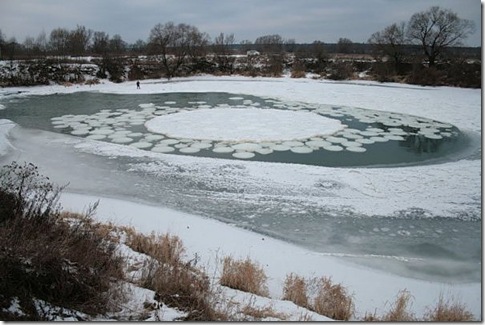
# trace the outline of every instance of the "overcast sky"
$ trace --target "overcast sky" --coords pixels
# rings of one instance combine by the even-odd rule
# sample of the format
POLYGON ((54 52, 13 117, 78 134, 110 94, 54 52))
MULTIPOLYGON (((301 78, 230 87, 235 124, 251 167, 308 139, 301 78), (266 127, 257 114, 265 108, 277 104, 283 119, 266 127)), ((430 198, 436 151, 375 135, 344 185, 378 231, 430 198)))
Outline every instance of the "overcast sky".
POLYGON ((159 23, 163 24, 170 21, 194 25, 202 32, 208 33, 212 39, 220 33, 234 34, 237 43, 244 40, 254 41, 257 37, 276 33, 287 39, 293 38, 297 43, 310 43, 317 40, 327 43, 336 43, 340 37, 348 38, 354 42, 366 42, 373 33, 381 30, 393 23, 407 21, 415 13, 426 10, 435 5, 455 11, 460 18, 472 20, 476 25, 476 32, 464 42, 469 46, 481 46, 481 0, 0 0, 0 29, 7 38, 15 37, 18 42, 23 42, 27 36, 37 37, 42 30, 48 34, 57 27, 73 29, 79 24, 95 31, 103 31, 111 35, 118 34, 127 42, 132 43, 139 39, 146 41, 152 28, 159 23))

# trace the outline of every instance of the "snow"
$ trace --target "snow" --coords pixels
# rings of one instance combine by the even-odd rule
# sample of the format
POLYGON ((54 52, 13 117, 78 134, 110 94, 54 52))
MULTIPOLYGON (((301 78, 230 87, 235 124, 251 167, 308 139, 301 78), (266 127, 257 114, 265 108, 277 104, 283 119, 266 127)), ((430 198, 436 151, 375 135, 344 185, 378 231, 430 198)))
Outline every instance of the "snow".
MULTIPOLYGON (((93 154, 106 157, 151 158, 150 162, 133 164, 131 170, 144 173, 149 177, 170 173, 177 168, 186 172, 196 181, 207 180, 228 188, 249 188, 261 191, 243 198, 256 204, 269 191, 268 196, 290 190, 291 194, 283 198, 305 207, 310 205, 337 209, 349 209, 363 216, 394 216, 397 212, 409 209, 421 209, 430 215, 456 219, 457 211, 468 211, 470 215, 481 216, 481 149, 479 143, 473 143, 468 156, 439 164, 385 168, 331 168, 314 166, 227 160, 164 154, 168 147, 154 147, 151 152, 128 146, 50 133, 45 143, 38 142, 43 148, 68 147, 81 154, 93 154), (316 184, 331 184, 322 190, 324 194, 315 196, 316 184)), ((303 276, 331 276, 335 282, 341 282, 354 296, 358 315, 362 316, 366 312, 382 312, 401 289, 407 289, 413 296, 413 311, 418 315, 422 315, 426 307, 435 303, 441 293, 460 299, 474 314, 476 318, 481 319, 481 283, 475 282, 449 284, 444 282, 419 280, 350 263, 336 254, 323 254, 194 214, 117 199, 108 191, 102 196, 89 196, 89 188, 76 175, 63 171, 62 164, 51 157, 19 152, 16 156, 19 160, 29 154, 44 164, 41 168, 49 172, 49 177, 63 181, 72 181, 72 185, 85 195, 65 193, 62 198, 63 207, 81 210, 101 197, 96 218, 121 224, 129 224, 144 232, 171 232, 181 237, 190 254, 198 254, 210 270, 217 271, 216 261, 225 255, 245 258, 249 256, 263 265, 268 276, 271 298, 281 298, 281 290, 286 274, 293 272, 303 276)), ((22 96, 85 91, 125 94, 143 94, 173 92, 226 92, 238 95, 234 100, 243 100, 245 95, 277 98, 283 101, 295 101, 365 108, 420 116, 456 126, 466 134, 480 139, 481 131, 481 90, 444 87, 427 87, 369 82, 338 82, 305 79, 226 77, 199 76, 166 82, 158 80, 144 81, 138 90, 134 81, 118 84, 107 83, 89 86, 49 86, 0 90, 0 97, 22 96)), ((0 120, 0 158, 12 150, 8 136, 17 129, 12 122, 0 120)), ((217 133, 198 131, 197 136, 214 137, 217 133)), ((381 227, 377 230, 383 232, 406 231, 381 227)), ((343 150, 339 145, 327 146, 326 150, 343 150)), ((100 186, 114 176, 109 175, 98 181, 100 186)), ((349 146, 350 150, 358 150, 359 146, 349 146)), ((298 138, 292 134, 287 140, 298 138)), ((231 151, 229 146, 219 149, 231 151)))
POLYGON ((202 109, 156 117, 144 123, 148 130, 157 133, 161 133, 173 138, 186 138, 204 140, 237 141, 255 141, 259 142, 268 141, 279 141, 309 138, 315 136, 333 134, 343 129, 343 125, 337 120, 327 118, 307 112, 298 112, 269 109, 248 108, 240 109, 227 109, 216 108, 212 109, 202 109), (292 127, 298 124, 298 128, 292 127))

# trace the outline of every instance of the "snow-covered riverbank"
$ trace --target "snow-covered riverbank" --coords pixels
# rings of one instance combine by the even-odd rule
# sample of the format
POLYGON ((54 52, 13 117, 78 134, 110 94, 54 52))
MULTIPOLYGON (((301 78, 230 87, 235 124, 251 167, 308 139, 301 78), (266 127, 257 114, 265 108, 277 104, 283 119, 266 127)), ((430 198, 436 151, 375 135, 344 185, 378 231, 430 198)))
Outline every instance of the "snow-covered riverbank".
MULTIPOLYGON (((96 185, 87 185, 91 179, 85 172, 101 171, 73 158, 69 169, 53 152, 68 147, 80 156, 89 155, 124 158, 147 158, 149 161, 136 161, 130 165, 130 172, 143 174, 154 178, 163 174, 182 174, 191 179, 224 187, 250 189, 244 194, 221 193, 211 198, 221 205, 239 200, 257 204, 271 197, 277 205, 287 200, 293 214, 300 215, 311 207, 331 209, 338 219, 339 211, 349 210, 362 216, 391 216, 400 211, 421 210, 430 215, 456 219, 465 216, 481 216, 481 172, 480 147, 472 148, 469 157, 437 165, 391 168, 333 168, 286 164, 222 160, 161 154, 139 150, 135 148, 55 134, 40 133, 40 139, 30 136, 21 130, 12 130, 10 142, 20 150, 12 150, 4 160, 28 160, 39 164, 43 173, 60 183, 72 182, 69 189, 89 195, 65 194, 62 202, 66 208, 81 209, 99 197, 128 197, 104 184, 110 180, 109 174, 96 185), (44 149, 53 153, 53 157, 46 157, 44 149), (329 186, 316 188, 317 183, 329 186)), ((465 303, 477 318, 481 318, 481 282, 447 284, 442 281, 418 280, 386 272, 384 267, 379 270, 353 264, 335 254, 325 254, 301 248, 201 216, 192 208, 190 214, 159 207, 102 198, 98 214, 99 218, 133 225, 142 231, 169 231, 180 236, 191 253, 200 255, 208 266, 221 254, 244 257, 248 255, 263 265, 270 279, 270 291, 273 298, 280 298, 285 275, 292 272, 307 276, 330 275, 335 282, 341 282, 354 294, 358 314, 383 310, 387 301, 392 301, 399 290, 408 289, 414 297, 413 309, 418 315, 424 313, 424 308, 435 303, 440 293, 458 298, 465 303)), ((3 89, 0 94, 4 98, 34 94, 68 93, 78 91, 97 91, 109 93, 224 92, 244 95, 269 96, 283 100, 351 106, 416 115, 455 125, 464 132, 479 138, 481 131, 481 90, 441 87, 437 88, 367 82, 333 82, 307 79, 222 77, 203 76, 164 82, 154 80, 142 82, 141 89, 136 89, 135 83, 111 84, 69 87, 55 86, 3 89)), ((407 232, 382 227, 377 230, 397 237, 396 241, 407 232)), ((435 229, 437 237, 442 232, 451 229, 435 229)), ((6 124, 0 123, 0 129, 6 132, 6 124)), ((361 245, 357 237, 354 245, 361 245)), ((390 259, 403 257, 389 255, 390 259)), ((202 216, 211 214, 205 210, 202 216)), ((139 190, 134 183, 133 191, 139 190)))

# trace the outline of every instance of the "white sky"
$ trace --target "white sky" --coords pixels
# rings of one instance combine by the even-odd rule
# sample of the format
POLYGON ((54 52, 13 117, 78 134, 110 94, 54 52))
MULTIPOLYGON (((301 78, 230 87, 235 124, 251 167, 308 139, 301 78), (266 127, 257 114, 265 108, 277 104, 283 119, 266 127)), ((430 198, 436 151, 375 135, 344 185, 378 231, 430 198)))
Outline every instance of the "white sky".
POLYGON ((366 42, 373 33, 381 30, 395 22, 407 21, 414 13, 426 10, 435 5, 452 10, 462 18, 474 21, 476 26, 476 32, 465 41, 466 46, 481 46, 481 14, 482 7, 480 0, 81 0, 0 0, 0 29, 7 38, 14 37, 22 43, 28 35, 35 37, 44 30, 48 35, 52 29, 59 27, 73 29, 79 24, 95 31, 104 31, 111 35, 120 34, 125 41, 132 43, 138 39, 147 40, 151 29, 157 24, 169 22, 190 24, 209 34, 213 38, 222 32, 226 34, 234 33, 237 42, 244 40, 254 41, 259 35, 278 34, 287 39, 292 38, 301 43, 308 43, 318 40, 328 43, 336 43, 340 37, 346 37, 357 43, 366 42))

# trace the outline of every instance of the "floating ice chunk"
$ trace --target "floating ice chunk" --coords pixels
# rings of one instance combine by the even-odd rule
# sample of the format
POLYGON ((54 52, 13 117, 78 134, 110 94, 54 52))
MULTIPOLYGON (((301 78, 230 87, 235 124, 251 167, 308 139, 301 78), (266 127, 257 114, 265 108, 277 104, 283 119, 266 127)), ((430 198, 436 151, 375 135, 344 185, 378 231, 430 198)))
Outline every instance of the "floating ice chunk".
POLYGON ((98 135, 94 134, 96 135, 89 135, 86 137, 87 139, 96 140, 101 140, 106 138, 106 136, 104 135, 98 135))
POLYGON ((161 140, 159 143, 164 145, 168 145, 175 144, 179 143, 180 141, 176 139, 164 139, 165 140, 161 140))
POLYGON ((358 139, 363 138, 363 136, 358 134, 347 132, 347 129, 346 132, 342 133, 341 136, 348 139, 358 139))
POLYGON ((144 134, 140 132, 133 132, 128 135, 131 137, 142 137, 144 134))
POLYGON ((235 149, 231 147, 224 146, 220 146, 212 149, 213 152, 218 153, 229 153, 234 152, 235 149))
POLYGON ((244 98, 242 97, 229 97, 229 100, 233 100, 236 101, 240 100, 244 100, 244 98))
POLYGON ((175 144, 174 147, 178 149, 189 147, 189 145, 184 143, 177 143, 179 144, 175 144))
POLYGON ((168 146, 153 146, 155 147, 151 148, 151 151, 156 152, 162 153, 166 153, 175 151, 175 148, 168 146))
POLYGON ((155 117, 145 123, 146 128, 152 132, 164 134, 173 138, 187 138, 237 142, 246 141, 273 141, 278 142, 288 140, 308 138, 317 135, 329 135, 346 128, 340 121, 319 116, 310 112, 300 112, 270 109, 264 109, 243 107, 245 109, 225 108, 202 109, 155 117))
POLYGON ((196 142, 192 144, 191 147, 201 149, 206 149, 212 147, 212 144, 207 142, 196 142))
POLYGON ((242 152, 236 152, 232 154, 233 157, 241 159, 249 159, 254 157, 255 155, 254 153, 250 152, 240 151, 242 152))
POLYGON ((404 141, 405 139, 405 138, 399 135, 391 134, 388 134, 384 135, 384 137, 390 140, 399 141, 404 141))
POLYGON ((375 137, 371 137, 370 140, 373 140, 375 142, 385 142, 389 141, 389 139, 385 137, 373 136, 375 137))
POLYGON ((258 150, 255 150, 255 152, 261 154, 261 155, 265 155, 273 153, 273 150, 269 148, 262 148, 258 150))
POLYGON ((355 141, 345 141, 347 142, 343 142, 342 145, 346 147, 361 147, 362 145, 362 143, 355 141))
POLYGON ((300 141, 286 141, 281 144, 289 147, 299 147, 304 146, 304 143, 300 141))
POLYGON ((320 147, 333 145, 331 143, 323 140, 311 140, 306 142, 305 141, 305 145, 309 147, 314 147, 318 148, 320 147))
POLYGON ((442 139, 444 138, 440 135, 432 133, 427 133, 423 135, 425 136, 425 137, 429 139, 434 139, 439 140, 437 139, 442 139))
POLYGON ((343 147, 338 145, 331 145, 329 146, 324 146, 323 149, 329 151, 333 151, 337 152, 338 151, 342 151, 343 149, 343 147))
MULTIPOLYGON (((381 133, 385 132, 385 130, 378 128, 377 128, 370 127, 365 130, 367 131, 379 133, 381 133)), ((362 132, 361 133, 362 135, 362 132)))
POLYGON ((90 131, 90 134, 104 135, 108 135, 114 133, 115 131, 111 129, 108 129, 102 128, 100 129, 96 129, 92 131, 90 131))
POLYGON ((176 101, 165 101, 164 104, 168 105, 172 105, 176 104, 176 101))
POLYGON ((149 142, 153 141, 157 141, 162 139, 165 138, 161 135, 154 134, 150 134, 145 136, 145 140, 149 142))
POLYGON ((253 143, 239 143, 241 144, 237 144, 230 146, 236 150, 239 150, 251 152, 262 148, 259 144, 253 143))
POLYGON ((362 147, 353 146, 349 146, 345 148, 347 149, 345 150, 353 152, 357 152, 361 153, 362 152, 366 152, 367 150, 366 148, 362 147))
POLYGON ((364 144, 371 144, 375 143, 375 141, 370 139, 365 139, 365 138, 363 139, 357 139, 354 141, 364 144))
POLYGON ((291 149, 290 149, 292 152, 302 154, 309 153, 313 152, 313 149, 305 146, 299 146, 295 147, 291 147, 291 149))
POLYGON ((137 105, 141 108, 155 108, 155 104, 151 103, 144 103, 137 105))
POLYGON ((111 142, 116 143, 128 143, 133 141, 133 139, 128 137, 119 137, 112 139, 111 142))
POLYGON ((290 150, 290 147, 280 144, 275 144, 275 145, 268 147, 271 149, 275 151, 286 151, 290 150))
POLYGON ((68 128, 70 126, 66 124, 56 124, 58 125, 53 125, 53 128, 60 129, 64 128, 68 128))
POLYGON ((152 147, 153 145, 152 143, 140 141, 141 142, 138 142, 130 144, 130 146, 131 146, 142 149, 152 147))
POLYGON ((330 136, 330 137, 325 138, 326 141, 334 143, 341 143, 347 141, 347 139, 343 138, 330 136))
POLYGON ((196 147, 190 146, 192 147, 187 147, 179 149, 180 152, 185 153, 196 153, 200 151, 201 149, 196 147))
POLYGON ((119 138, 126 137, 129 133, 130 135, 131 131, 117 131, 113 133, 109 135, 108 134, 108 138, 114 139, 115 138, 119 138))
POLYGON ((88 135, 89 133, 89 129, 77 129, 73 131, 70 133, 73 135, 88 135))

